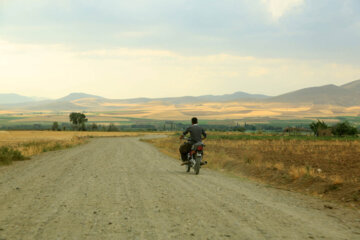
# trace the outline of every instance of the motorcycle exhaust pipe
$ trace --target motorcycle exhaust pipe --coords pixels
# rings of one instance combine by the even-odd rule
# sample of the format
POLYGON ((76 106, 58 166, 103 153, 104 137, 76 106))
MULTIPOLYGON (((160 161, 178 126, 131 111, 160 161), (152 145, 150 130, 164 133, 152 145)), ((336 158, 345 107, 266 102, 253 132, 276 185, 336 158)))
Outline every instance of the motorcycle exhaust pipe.
POLYGON ((186 165, 187 165, 191 162, 189 161, 185 161, 181 163, 181 166, 186 165))

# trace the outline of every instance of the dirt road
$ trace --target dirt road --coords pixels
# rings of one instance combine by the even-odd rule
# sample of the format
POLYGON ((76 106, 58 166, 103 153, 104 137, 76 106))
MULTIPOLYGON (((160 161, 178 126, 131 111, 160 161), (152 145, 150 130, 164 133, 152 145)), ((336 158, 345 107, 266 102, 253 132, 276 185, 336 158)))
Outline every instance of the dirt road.
POLYGON ((38 239, 252 239, 360 239, 360 215, 353 210, 346 209, 309 197, 261 185, 248 180, 232 177, 213 171, 202 169, 199 176, 185 173, 184 168, 179 166, 179 162, 160 153, 153 147, 135 138, 105 138, 93 140, 88 144, 71 149, 43 154, 31 160, 0 168, 0 239, 14 240, 38 239), (333 209, 327 208, 323 205, 332 205, 333 209))

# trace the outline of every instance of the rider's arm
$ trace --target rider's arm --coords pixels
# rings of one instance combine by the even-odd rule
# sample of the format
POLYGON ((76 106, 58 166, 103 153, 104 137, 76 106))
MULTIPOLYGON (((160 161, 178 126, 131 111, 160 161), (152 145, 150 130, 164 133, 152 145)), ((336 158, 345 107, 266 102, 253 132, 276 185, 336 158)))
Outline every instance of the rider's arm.
POLYGON ((204 129, 202 129, 203 140, 206 139, 207 135, 204 129))
POLYGON ((189 128, 187 128, 180 137, 180 139, 183 139, 186 134, 189 133, 189 128))

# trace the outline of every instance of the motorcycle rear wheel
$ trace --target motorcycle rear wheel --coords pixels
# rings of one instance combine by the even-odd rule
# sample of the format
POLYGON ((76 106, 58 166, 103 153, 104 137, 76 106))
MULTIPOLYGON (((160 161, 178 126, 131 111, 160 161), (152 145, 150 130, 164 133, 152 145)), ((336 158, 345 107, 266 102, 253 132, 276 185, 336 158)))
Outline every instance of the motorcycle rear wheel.
POLYGON ((200 166, 202 158, 203 157, 196 157, 195 161, 194 170, 195 174, 198 175, 200 170, 200 166))

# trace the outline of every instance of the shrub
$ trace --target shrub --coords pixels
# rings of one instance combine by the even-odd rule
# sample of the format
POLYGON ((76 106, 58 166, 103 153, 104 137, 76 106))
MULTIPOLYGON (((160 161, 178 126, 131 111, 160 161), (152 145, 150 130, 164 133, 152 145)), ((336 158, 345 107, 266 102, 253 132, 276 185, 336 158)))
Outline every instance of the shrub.
POLYGON ((352 126, 351 126, 349 122, 345 121, 337 124, 332 128, 332 133, 337 136, 352 136, 357 134, 358 132, 357 128, 352 126))
POLYGON ((326 129, 319 129, 318 132, 318 136, 324 137, 328 137, 333 135, 332 130, 332 128, 328 128, 326 129))
POLYGON ((14 161, 24 160, 26 159, 22 154, 20 151, 12 149, 8 147, 0 147, 0 164, 11 164, 13 160, 14 161))

